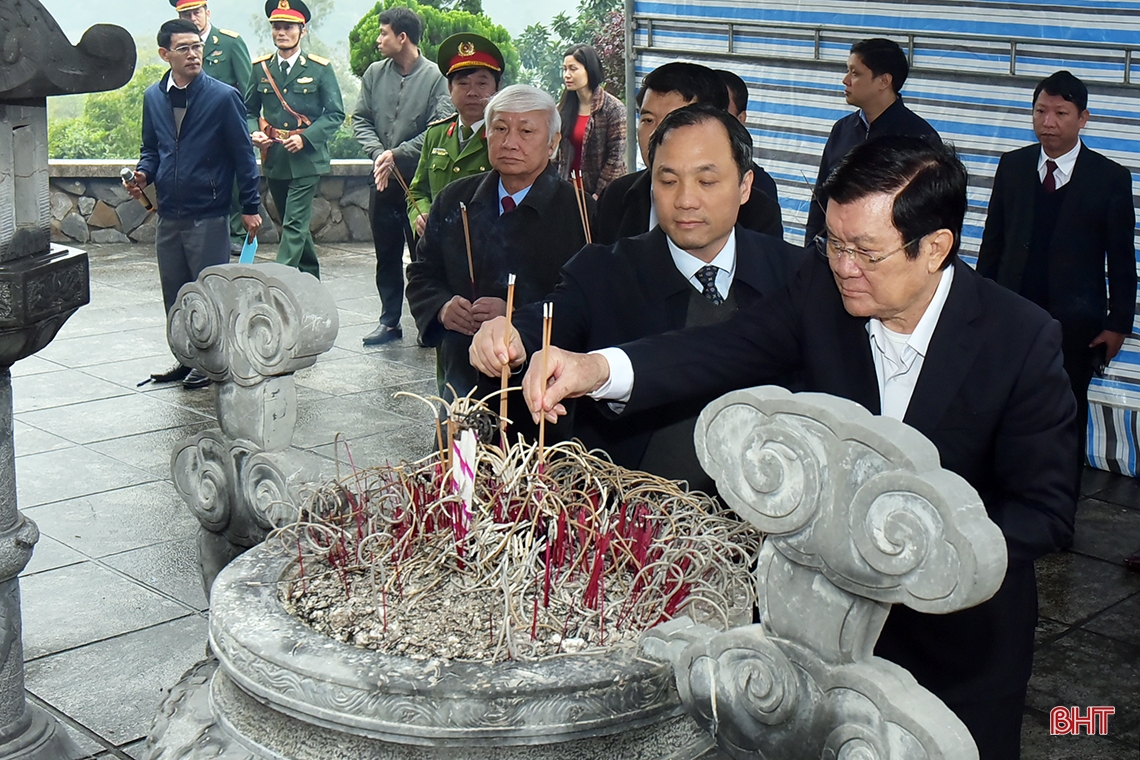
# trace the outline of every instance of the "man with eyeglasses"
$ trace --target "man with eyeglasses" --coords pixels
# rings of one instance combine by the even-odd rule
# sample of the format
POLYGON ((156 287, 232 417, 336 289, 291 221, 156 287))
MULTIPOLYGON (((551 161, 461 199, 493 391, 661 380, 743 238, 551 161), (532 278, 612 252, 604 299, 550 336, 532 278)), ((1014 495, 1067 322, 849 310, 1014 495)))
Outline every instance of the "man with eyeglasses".
POLYGON ((1044 310, 977 274, 957 257, 966 205, 967 172, 951 148, 913 137, 893 136, 866 142, 854 148, 827 181, 826 241, 783 291, 741 310, 727 323, 652 337, 585 355, 551 348, 546 356, 533 358, 522 386, 529 408, 555 422, 565 411, 562 399, 586 395, 608 405, 607 413, 623 417, 668 404, 767 382, 789 371, 800 369, 805 389, 854 399, 874 413, 901 419, 927 436, 939 450, 942 466, 962 476, 977 490, 989 514, 1005 535, 1008 554, 1007 576, 995 596, 976 607, 947 615, 925 615, 901 606, 891 611, 874 652, 908 669, 922 685, 944 701, 968 727, 983 760, 1019 758, 1020 726, 1032 660, 1037 599, 1033 560, 1071 543, 1076 499, 1075 402, 1062 364, 1060 327, 1044 310))
MULTIPOLYGON (((210 10, 205 0, 169 0, 180 18, 192 22, 198 30, 203 46, 203 68, 210 76, 233 87, 244 97, 251 84, 252 70, 249 53, 244 41, 237 32, 215 26, 212 22, 210 10)), ((247 233, 241 220, 241 210, 237 203, 238 193, 236 187, 230 217, 231 255, 239 255, 247 233)))
MULTIPOLYGON (((255 236, 260 226, 259 174, 246 124, 242 96, 233 88, 202 72, 203 47, 197 27, 191 21, 176 19, 163 24, 158 34, 159 55, 171 69, 143 94, 142 148, 133 183, 123 182, 129 192, 137 199, 148 184, 156 185, 158 217, 155 243, 166 314, 171 308, 182 285, 195 280, 205 267, 229 262, 229 210, 236 177, 244 229, 255 236)), ((206 374, 177 363, 172 369, 151 375, 150 382, 182 381, 184 388, 203 388, 211 383, 206 374)))

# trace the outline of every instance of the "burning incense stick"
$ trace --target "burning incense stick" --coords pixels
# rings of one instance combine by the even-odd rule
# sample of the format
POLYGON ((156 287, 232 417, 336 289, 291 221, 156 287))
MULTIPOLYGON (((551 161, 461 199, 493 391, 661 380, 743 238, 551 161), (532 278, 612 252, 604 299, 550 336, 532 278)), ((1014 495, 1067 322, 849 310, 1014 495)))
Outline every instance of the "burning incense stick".
MULTIPOLYGON (((543 306, 542 364, 542 376, 545 380, 547 376, 547 357, 550 346, 553 306, 553 302, 545 302, 543 306)), ((539 421, 538 457, 541 462, 544 456, 545 432, 546 417, 544 412, 539 421)), ((542 394, 545 395, 545 387, 542 394)))
POLYGON ((475 283, 475 279, 469 221, 468 212, 465 203, 460 202, 460 207, 464 231, 466 250, 472 294, 473 301, 476 296, 475 283))
MULTIPOLYGON (((508 400, 507 391, 510 374, 509 357, 507 362, 503 367, 501 373, 500 419, 501 441, 504 451, 507 447, 507 439, 506 434, 507 426, 508 400)), ((516 275, 512 273, 508 277, 508 286, 506 308, 506 325, 505 346, 509 354, 516 275)))

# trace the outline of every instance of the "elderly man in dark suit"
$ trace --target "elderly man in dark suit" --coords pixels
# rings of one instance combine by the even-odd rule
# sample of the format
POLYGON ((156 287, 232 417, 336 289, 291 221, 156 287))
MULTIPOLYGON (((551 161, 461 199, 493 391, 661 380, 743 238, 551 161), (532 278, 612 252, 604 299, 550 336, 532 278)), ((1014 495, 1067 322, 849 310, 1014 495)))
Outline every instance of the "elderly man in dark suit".
POLYGON ((516 274, 515 306, 540 300, 554 289, 561 266, 585 244, 585 234, 573 185, 559 178, 550 158, 560 139, 558 110, 551 96, 529 85, 513 85, 497 93, 488 103, 485 111, 490 172, 457 180, 444 188, 432 204, 424 234, 418 243, 416 260, 408 266, 407 299, 424 345, 437 347, 442 382, 461 396, 475 388, 479 376, 468 360, 468 346, 482 322, 505 314, 509 274, 516 274))
POLYGON ((1135 218, 1130 170, 1085 146, 1078 135, 1089 119, 1087 87, 1068 71, 1059 71, 1039 82, 1033 96, 1033 127, 1039 142, 1002 155, 996 172, 977 267, 979 272, 1040 305, 1062 324, 1064 362, 1077 402, 1076 426, 1082 442, 1087 428, 1087 389, 1095 369, 1115 357, 1133 326, 1137 281, 1134 241, 1135 218), (1108 281, 1108 296, 1105 287, 1106 261, 1108 281))
MULTIPOLYGON (((659 67, 647 74, 637 95, 638 119, 637 138, 643 161, 648 165, 648 143, 655 129, 670 112, 693 103, 709 104, 727 112, 730 102, 728 92, 717 72, 701 65, 685 62, 672 62, 659 67)), ((639 235, 652 229, 658 223, 651 202, 651 176, 648 170, 641 170, 619 178, 606 187, 598 199, 598 208, 593 237, 595 242, 609 245, 621 238, 639 235)), ((782 214, 776 195, 776 185, 768 174, 755 165, 753 185, 762 192, 752 193, 739 210, 738 223, 745 228, 777 237, 783 237, 782 214)))
POLYGON ((739 312, 726 324, 653 337, 583 356, 552 348, 546 357, 533 360, 523 385, 529 407, 555 421, 563 410, 562 398, 588 394, 599 400, 625 404, 622 415, 769 381, 792 369, 802 369, 804 388, 853 399, 875 413, 903 420, 927 436, 937 446, 944 467, 964 477, 979 493, 990 516, 1006 536, 1009 562, 1003 585, 993 598, 971 609, 940 616, 893 608, 878 642, 876 653, 910 670, 919 683, 944 701, 968 727, 984 760, 1015 760, 1019 757, 1020 725, 1032 659, 1037 600, 1033 559, 1070 544, 1076 508, 1074 401, 1062 364, 1060 326, 1037 306, 982 277, 956 258, 966 205, 967 172, 952 150, 917 137, 884 137, 856 147, 828 179, 827 238, 820 241, 821 255, 804 264, 784 291, 739 312))
MULTIPOLYGON (((648 147, 655 206, 660 225, 652 231, 605 246, 594 245, 583 249, 567 263, 553 296, 552 344, 569 350, 586 351, 693 325, 718 323, 780 287, 802 257, 801 251, 775 238, 737 226, 737 211, 753 191, 751 167, 752 142, 747 129, 728 113, 711 105, 692 105, 672 112, 660 123, 648 147)), ((693 488, 709 491, 715 486, 699 466, 692 442, 696 417, 709 398, 698 399, 616 421, 601 415, 592 403, 581 404, 575 413, 571 434, 590 448, 603 448, 616 463, 671 478, 687 480, 693 488)), ((507 338, 504 318, 483 323, 470 349, 472 364, 490 376, 499 377, 507 338)), ((510 363, 517 367, 541 347, 541 315, 536 303, 514 315, 510 363)))

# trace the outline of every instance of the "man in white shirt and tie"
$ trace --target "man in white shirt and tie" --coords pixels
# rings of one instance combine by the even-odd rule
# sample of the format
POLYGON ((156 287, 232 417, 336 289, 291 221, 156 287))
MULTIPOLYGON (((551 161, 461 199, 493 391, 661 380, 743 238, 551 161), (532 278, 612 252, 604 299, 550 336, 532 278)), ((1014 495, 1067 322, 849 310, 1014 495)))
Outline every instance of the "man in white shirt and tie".
POLYGON ((989 515, 1006 536, 1009 561, 1005 581, 993 598, 971 609, 938 617, 898 606, 891 611, 874 652, 908 669, 920 684, 942 699, 968 727, 984 760, 1017 760, 1027 681, 1031 673, 1037 597, 1032 560, 1071 543, 1076 502, 1074 400, 1061 362, 1061 327, 1040 308, 985 279, 956 258, 966 206, 967 173, 951 148, 913 137, 890 136, 865 142, 853 149, 827 181, 826 235, 815 240, 820 256, 802 266, 785 290, 740 311, 726 323, 647 338, 584 356, 552 348, 547 356, 533 359, 523 385, 529 408, 553 421, 564 411, 563 398, 585 395, 626 405, 610 412, 629 416, 660 405, 768 382, 789 370, 800 370, 804 388, 856 400, 873 412, 898 417, 927 436, 937 447, 944 467, 964 477, 979 493, 989 515))

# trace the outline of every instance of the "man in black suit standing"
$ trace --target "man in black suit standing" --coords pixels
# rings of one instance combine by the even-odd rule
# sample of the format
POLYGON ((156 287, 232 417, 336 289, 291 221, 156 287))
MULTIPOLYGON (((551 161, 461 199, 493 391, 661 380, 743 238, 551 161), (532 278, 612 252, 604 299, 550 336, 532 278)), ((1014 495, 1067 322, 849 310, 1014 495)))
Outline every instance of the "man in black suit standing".
POLYGON ((834 123, 822 155, 805 231, 805 245, 811 245, 814 238, 824 232, 824 219, 827 200, 823 185, 832 171, 853 147, 867 140, 886 135, 910 135, 941 141, 933 126, 904 105, 900 93, 909 73, 909 65, 906 55, 895 41, 882 38, 872 38, 858 41, 852 45, 843 82, 846 102, 859 109, 834 123))
POLYGON ((996 172, 977 267, 979 272, 1040 305, 1062 324, 1064 362, 1077 402, 1076 428, 1080 441, 1086 440, 1089 383, 1096 369, 1115 357, 1133 326, 1137 281, 1134 241, 1135 219, 1131 173, 1126 168, 1083 145, 1079 133, 1089 120, 1087 87, 1069 71, 1059 71, 1042 80, 1033 91, 1033 128, 1039 142, 1002 155, 996 172), (1108 295, 1104 284, 1107 259, 1108 295))
MULTIPOLYGON (((595 245, 584 248, 563 267, 560 281, 550 300, 555 304, 551 344, 582 352, 693 325, 718 323, 781 286, 802 258, 800 251, 775 238, 736 225, 737 212, 752 191, 751 139, 747 130, 727 112, 710 105, 693 105, 673 111, 660 123, 648 147, 658 228, 607 246, 595 245)), ((589 401, 577 406, 571 433, 589 448, 604 448, 616 463, 674 479, 687 480, 693 488, 709 491, 714 485, 698 464, 692 440, 696 417, 710 398, 702 398, 618 420, 608 419, 589 401)), ((506 343, 506 321, 502 318, 483 323, 471 346, 471 364, 489 376, 500 377, 506 343)), ((540 304, 530 304, 514 314, 509 363, 517 367, 542 346, 540 304)))
MULTIPOLYGON (((673 110, 695 103, 704 103, 727 111, 729 104, 728 91, 715 71, 701 65, 684 62, 672 62, 659 67, 646 75, 637 96, 639 118, 637 136, 642 159, 648 166, 648 146, 650 137, 660 122, 673 110)), ((622 176, 608 185, 599 197, 592 238, 595 242, 609 245, 621 238, 639 235, 652 229, 657 223, 651 200, 651 177, 647 169, 622 176)), ((738 224, 745 228, 777 237, 783 237, 781 210, 778 201, 764 193, 752 193, 739 210, 738 224)), ((766 173, 759 182, 775 193, 775 184, 766 173)))
POLYGON ((820 255, 800 268, 786 289, 738 312, 728 323, 653 337, 586 355, 554 349, 533 360, 522 387, 530 409, 555 421, 563 411, 562 398, 584 395, 623 406, 620 415, 770 381, 789 370, 801 369, 804 388, 856 400, 874 413, 903 420, 927 436, 937 447, 944 467, 962 476, 977 490, 992 520, 1004 531, 1008 552, 1007 577, 993 598, 973 608, 945 615, 925 615, 903 607, 893 607, 874 651, 911 671, 919 683, 944 701, 968 727, 984 760, 1017 760, 1027 682, 1031 672, 1037 599, 1033 560, 1071 543, 1076 502, 1074 400, 1062 366, 1060 326, 1038 307, 980 276, 957 258, 966 206, 967 173, 951 148, 900 135, 857 145, 828 179, 827 237, 819 240, 820 255))

